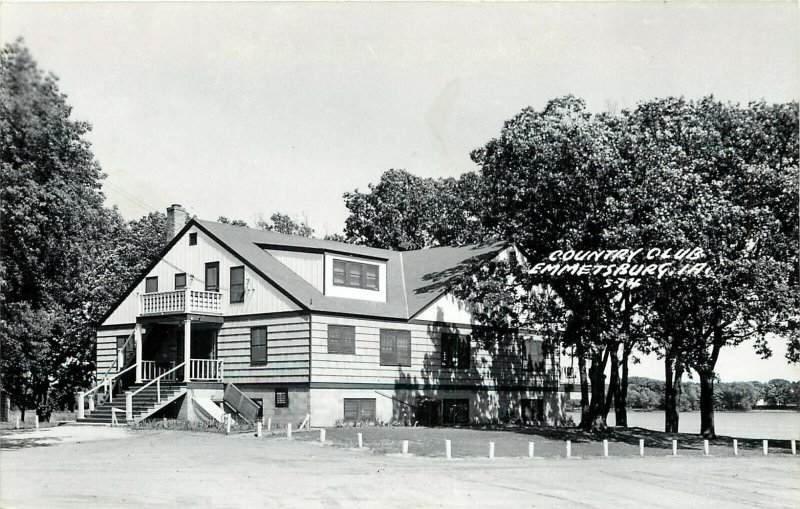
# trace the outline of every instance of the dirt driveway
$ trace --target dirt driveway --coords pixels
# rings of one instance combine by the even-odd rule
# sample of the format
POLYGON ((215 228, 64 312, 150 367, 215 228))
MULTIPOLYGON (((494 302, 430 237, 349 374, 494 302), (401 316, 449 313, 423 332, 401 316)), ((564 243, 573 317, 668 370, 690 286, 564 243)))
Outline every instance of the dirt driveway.
POLYGON ((366 508, 455 507, 701 507, 798 507, 800 500, 800 462, 797 457, 645 457, 574 459, 527 459, 523 458, 455 459, 373 454, 370 450, 325 446, 299 439, 264 438, 183 432, 114 430, 124 438, 41 443, 0 450, 0 506, 5 508, 120 507, 272 507, 289 508, 328 507, 366 508))

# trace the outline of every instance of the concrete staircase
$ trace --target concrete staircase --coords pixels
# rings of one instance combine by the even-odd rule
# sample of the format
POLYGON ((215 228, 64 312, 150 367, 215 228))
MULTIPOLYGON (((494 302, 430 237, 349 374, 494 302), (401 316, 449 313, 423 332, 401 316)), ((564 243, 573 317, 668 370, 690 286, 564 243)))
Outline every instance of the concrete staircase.
MULTIPOLYGON (((187 393, 187 384, 180 382, 162 382, 160 385, 161 395, 160 403, 158 399, 156 384, 151 384, 133 397, 132 410, 134 421, 141 421, 187 393)), ((112 408, 119 409, 116 413, 118 424, 125 424, 126 400, 125 392, 114 396, 113 402, 105 402, 97 407, 92 411, 85 411, 85 418, 76 420, 80 423, 112 424, 112 408)), ((145 384, 133 384, 125 390, 133 392, 138 390, 145 384)))

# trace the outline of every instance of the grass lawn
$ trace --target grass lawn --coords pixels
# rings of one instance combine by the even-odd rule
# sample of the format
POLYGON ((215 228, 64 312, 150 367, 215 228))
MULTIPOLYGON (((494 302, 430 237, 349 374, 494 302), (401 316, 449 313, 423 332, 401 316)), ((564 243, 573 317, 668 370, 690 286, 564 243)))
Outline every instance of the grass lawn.
MULTIPOLYGON (((77 417, 76 412, 62 411, 56 411, 51 414, 51 419, 47 422, 40 422, 40 427, 48 427, 57 426, 59 422, 70 421, 75 421, 77 417)), ((15 429, 16 418, 20 416, 19 410, 12 410, 9 414, 9 420, 6 422, 0 422, 0 430, 4 430, 15 429)), ((25 414, 25 420, 20 422, 20 429, 35 428, 35 410, 28 410, 25 414)))
MULTIPOLYGON (((571 440, 571 457, 601 457, 603 453, 603 439, 609 440, 609 456, 639 456, 639 439, 645 439, 645 455, 663 456, 672 454, 672 438, 678 439, 678 455, 695 456, 704 456, 702 437, 690 434, 668 434, 639 428, 613 428, 605 433, 589 433, 573 428, 460 428, 382 427, 367 426, 356 428, 326 428, 326 442, 336 446, 357 447, 357 434, 362 433, 364 447, 378 454, 394 454, 402 452, 402 440, 409 440, 409 453, 417 456, 441 457, 445 456, 445 439, 451 440, 453 457, 488 457, 489 442, 495 442, 495 457, 527 457, 529 440, 535 443, 535 457, 564 457, 566 452, 566 441, 571 440)), ((720 437, 710 441, 709 453, 713 456, 733 456, 732 438, 720 437)), ((739 456, 763 455, 761 440, 739 439, 739 456)), ((790 454, 790 442, 786 440, 769 440, 769 454, 790 454)), ((311 441, 318 440, 319 432, 299 435, 296 439, 311 441)))

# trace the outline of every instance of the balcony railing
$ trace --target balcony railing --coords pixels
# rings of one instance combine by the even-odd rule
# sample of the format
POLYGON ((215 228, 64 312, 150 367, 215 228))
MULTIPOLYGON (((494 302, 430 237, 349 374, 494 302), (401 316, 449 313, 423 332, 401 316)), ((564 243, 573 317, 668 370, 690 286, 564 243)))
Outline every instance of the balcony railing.
MULTIPOLYGON (((142 368, 142 379, 146 381, 152 380, 161 376, 165 373, 172 370, 174 366, 174 362, 169 366, 157 365, 156 361, 148 360, 141 360, 142 368)), ((175 372, 173 372, 163 379, 168 380, 170 381, 177 380, 175 372)))
POLYGON ((217 315, 222 315, 222 294, 218 292, 196 290, 188 288, 174 291, 146 293, 140 295, 140 316, 191 313, 217 315))
POLYGON ((190 359, 190 379, 200 381, 220 381, 223 377, 223 361, 218 359, 190 359))

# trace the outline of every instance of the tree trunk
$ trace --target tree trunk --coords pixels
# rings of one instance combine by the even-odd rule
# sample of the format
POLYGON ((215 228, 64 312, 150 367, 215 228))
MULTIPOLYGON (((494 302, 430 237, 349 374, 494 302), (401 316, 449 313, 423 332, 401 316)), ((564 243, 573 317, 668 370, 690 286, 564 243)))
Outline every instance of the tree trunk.
POLYGON ((627 427, 627 405, 628 383, 628 369, 629 357, 632 349, 628 341, 623 344, 623 355, 621 365, 622 372, 614 404, 615 410, 615 424, 619 427, 627 427))
POLYGON ((609 386, 602 412, 603 420, 607 422, 608 413, 617 400, 619 388, 619 357, 618 353, 619 347, 618 343, 614 342, 610 347, 610 371, 609 386))
POLYGON ((704 438, 715 438, 714 415, 714 394, 713 384, 714 378, 713 373, 704 370, 698 372, 700 380, 700 395, 701 433, 704 438))
POLYGON ((677 360, 669 356, 665 360, 665 399, 664 403, 665 409, 665 433, 678 433, 679 427, 679 401, 681 393, 681 387, 683 368, 677 360))
POLYGON ((580 427, 584 427, 587 423, 589 406, 589 384, 587 376, 586 361, 585 356, 581 353, 578 358, 581 393, 581 420, 579 424, 580 427))
POLYGON ((589 376, 591 380, 591 399, 589 403, 589 409, 587 417, 582 428, 589 430, 603 430, 607 429, 605 418, 603 414, 603 408, 605 405, 605 398, 606 394, 605 385, 605 366, 607 363, 609 351, 606 349, 605 353, 594 353, 592 356, 591 365, 589 368, 589 376))

